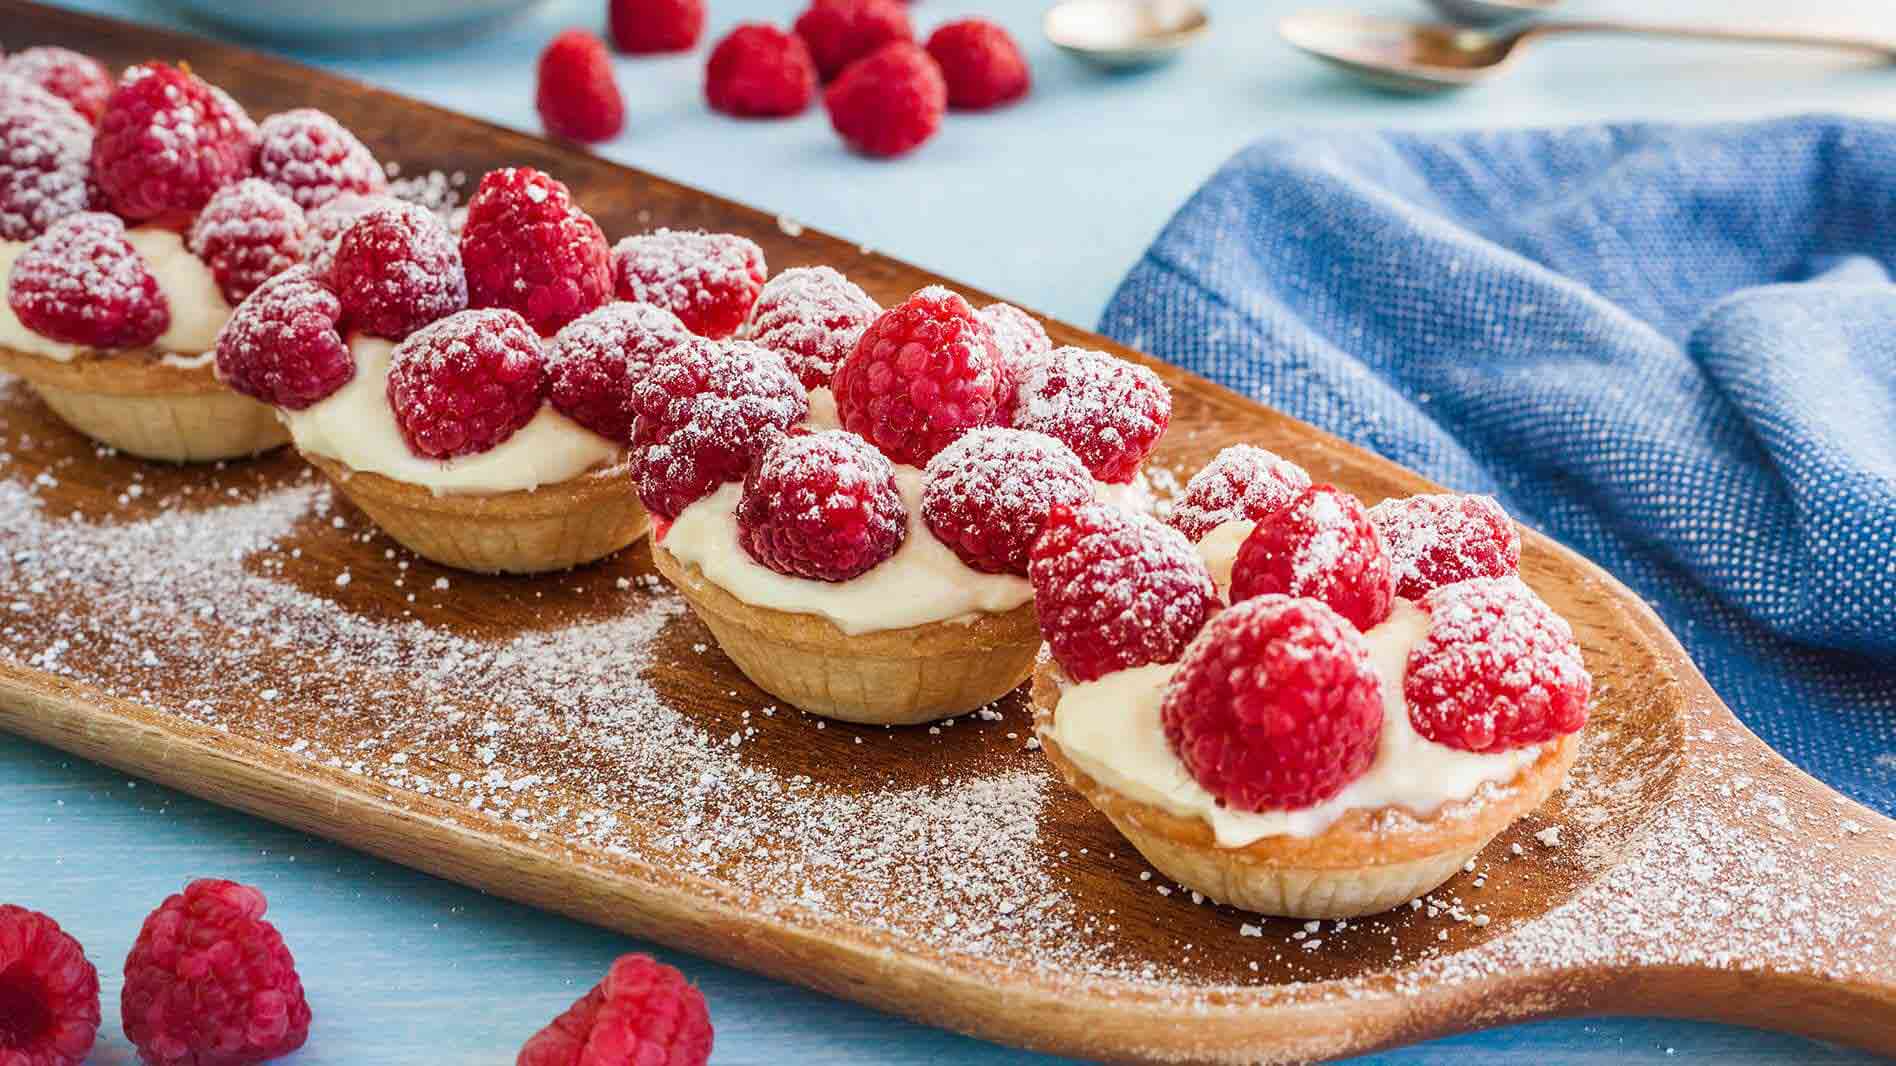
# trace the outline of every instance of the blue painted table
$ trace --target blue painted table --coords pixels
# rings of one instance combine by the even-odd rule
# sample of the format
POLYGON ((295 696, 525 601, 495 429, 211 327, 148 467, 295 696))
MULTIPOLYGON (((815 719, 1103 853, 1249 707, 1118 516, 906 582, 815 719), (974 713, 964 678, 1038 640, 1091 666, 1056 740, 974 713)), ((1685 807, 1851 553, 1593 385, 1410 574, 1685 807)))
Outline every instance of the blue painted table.
MULTIPOLYGON (((1896 75, 1819 53, 1583 39, 1546 47, 1505 83, 1455 98, 1397 99, 1349 87, 1278 43, 1271 27, 1291 0, 1215 4, 1216 34, 1177 66, 1130 76, 1108 77, 1070 63, 1038 38, 1036 4, 998 13, 1029 49, 1038 84, 1026 104, 993 116, 951 117, 940 136, 909 161, 876 165, 845 154, 815 111, 791 122, 736 124, 709 114, 699 97, 702 56, 619 61, 631 116, 626 134, 600 150, 613 158, 794 217, 1076 322, 1093 322, 1114 285, 1173 209, 1220 162, 1257 132, 1298 124, 1481 125, 1565 122, 1617 117, 1733 118, 1814 109, 1896 115, 1896 75)), ((644 945, 391 866, 11 738, 0 737, 0 899, 51 911, 87 945, 105 980, 108 1018, 95 1062, 111 1066, 135 1061, 116 1024, 117 966, 147 908, 192 877, 216 874, 260 885, 299 960, 318 1018, 298 1066, 507 1063, 522 1040, 599 977, 612 956, 644 945)), ((690 958, 673 957, 708 993, 718 1031, 717 1064, 853 1066, 948 1062, 994 1066, 1056 1061, 952 1036, 690 958)), ((1792 1038, 1718 1026, 1631 1020, 1540 1023, 1377 1055, 1381 1064, 1754 1062, 1867 1063, 1871 1057, 1792 1038)), ((497 122, 532 129, 532 58, 557 28, 598 23, 600 0, 562 0, 478 39, 378 57, 297 57, 497 122)), ((798 0, 718 0, 708 37, 740 20, 792 18, 798 0)), ((1740 17, 1784 11, 1779 0, 1676 0, 1668 16, 1740 17)), ((1896 19, 1884 0, 1828 0, 1822 15, 1892 32, 1896 19)), ((74 6, 155 22, 188 25, 172 12, 130 0, 87 0, 74 6)), ((932 0, 915 10, 922 29, 966 9, 932 0)), ((1649 3, 1591 0, 1587 13, 1638 15, 1649 3)))

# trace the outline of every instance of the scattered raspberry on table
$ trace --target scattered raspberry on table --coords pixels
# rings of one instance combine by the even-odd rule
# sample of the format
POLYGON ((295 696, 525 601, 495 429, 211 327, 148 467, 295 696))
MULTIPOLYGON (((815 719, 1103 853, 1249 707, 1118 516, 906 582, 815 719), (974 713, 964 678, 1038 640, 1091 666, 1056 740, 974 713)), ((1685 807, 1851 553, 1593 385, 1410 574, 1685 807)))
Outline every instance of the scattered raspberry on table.
POLYGON ((573 28, 556 36, 540 55, 537 71, 536 108, 548 133, 582 143, 596 143, 614 138, 624 127, 625 106, 606 47, 594 34, 573 28))
POLYGON ((744 23, 735 28, 715 46, 707 62, 705 81, 706 98, 713 109, 739 117, 778 117, 799 114, 807 108, 814 97, 818 79, 814 62, 802 38, 765 23, 744 23))
POLYGON ((807 45, 822 79, 827 82, 837 77, 853 62, 892 42, 913 42, 913 31, 906 12, 896 0, 815 0, 797 19, 793 28, 807 45))
POLYGON ((683 51, 694 47, 703 29, 706 16, 705 0, 610 0, 608 11, 609 32, 615 49, 628 54, 645 54, 683 51))
POLYGON ((949 106, 959 110, 986 110, 1024 97, 1032 84, 1029 68, 1013 38, 1002 27, 986 19, 970 18, 947 23, 936 29, 927 40, 926 49, 939 65, 947 86, 949 106))
POLYGON ((49 916, 17 906, 0 904, 0 1062, 13 1066, 80 1066, 92 1051, 101 1018, 100 990, 96 968, 86 959, 82 947, 49 916))
POLYGON ((517 1057, 516 1066, 706 1066, 713 1046, 713 1030, 704 997, 679 971, 642 954, 628 954, 615 961, 604 980, 528 1041, 517 1057))

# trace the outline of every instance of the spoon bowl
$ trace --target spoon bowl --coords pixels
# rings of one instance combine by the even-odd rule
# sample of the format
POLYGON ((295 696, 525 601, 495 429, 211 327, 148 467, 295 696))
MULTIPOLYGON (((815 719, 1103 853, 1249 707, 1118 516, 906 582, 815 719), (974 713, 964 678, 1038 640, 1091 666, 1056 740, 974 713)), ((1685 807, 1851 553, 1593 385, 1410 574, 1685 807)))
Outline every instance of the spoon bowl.
POLYGON ((1168 61, 1203 36, 1210 26, 1208 12, 1195 0, 1063 0, 1046 11, 1042 29, 1049 40, 1065 52, 1094 65, 1110 69, 1132 69, 1168 61))

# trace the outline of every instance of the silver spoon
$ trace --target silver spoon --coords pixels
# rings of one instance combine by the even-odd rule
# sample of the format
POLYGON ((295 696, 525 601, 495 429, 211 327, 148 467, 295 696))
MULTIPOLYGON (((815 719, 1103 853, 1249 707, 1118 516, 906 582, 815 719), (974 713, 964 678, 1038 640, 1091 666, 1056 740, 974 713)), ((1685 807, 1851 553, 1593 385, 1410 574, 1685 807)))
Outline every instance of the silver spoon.
POLYGON ((1514 30, 1492 31, 1315 9, 1288 16, 1279 23, 1280 34, 1295 47, 1382 88, 1412 93, 1435 92, 1472 86, 1511 67, 1528 43, 1558 34, 1599 33, 1651 35, 1760 44, 1765 43, 1837 48, 1869 53, 1886 60, 1896 59, 1896 40, 1767 29, 1711 26, 1650 24, 1613 21, 1541 21, 1514 30))
POLYGON ((1562 0, 1429 0, 1430 4, 1444 16, 1459 22, 1475 25, 1492 25, 1547 14, 1559 6, 1562 0))
POLYGON ((1042 29, 1050 41, 1069 54, 1100 66, 1119 69, 1145 66, 1169 59, 1205 34, 1210 17, 1198 0, 1063 0, 1045 12, 1042 29))

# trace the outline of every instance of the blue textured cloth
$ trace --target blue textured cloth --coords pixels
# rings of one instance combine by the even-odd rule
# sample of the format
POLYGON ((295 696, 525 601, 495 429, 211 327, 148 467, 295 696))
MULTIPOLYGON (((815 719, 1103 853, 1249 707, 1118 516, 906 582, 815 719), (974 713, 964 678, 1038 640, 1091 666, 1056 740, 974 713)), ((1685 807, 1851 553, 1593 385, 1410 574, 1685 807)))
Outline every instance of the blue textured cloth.
POLYGON ((1896 125, 1824 117, 1689 127, 1635 124, 1524 131, 1417 134, 1318 132, 1268 138, 1231 159, 1180 211, 1122 285, 1104 314, 1101 330, 1376 451, 1459 490, 1496 494, 1514 515, 1599 562, 1652 602, 1726 701, 1764 739, 1833 785, 1886 813, 1896 812, 1896 285, 1896 125))

